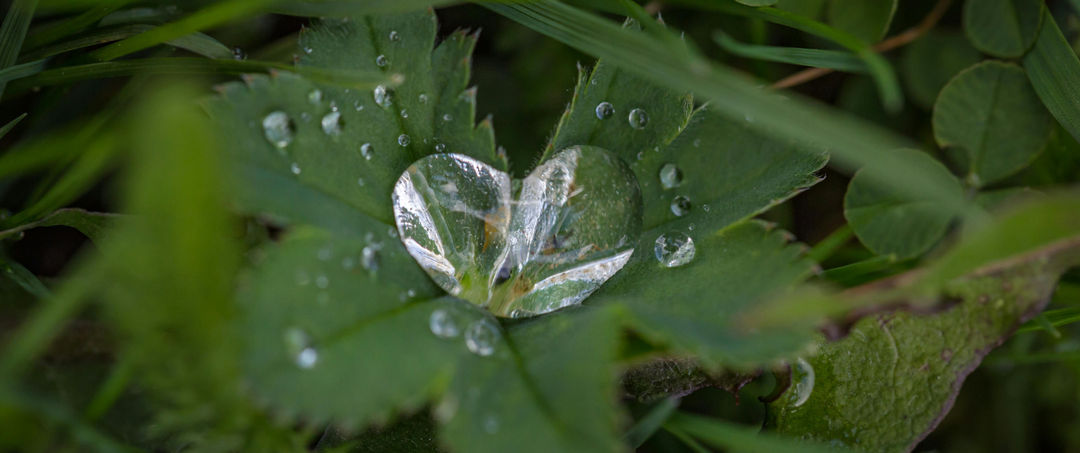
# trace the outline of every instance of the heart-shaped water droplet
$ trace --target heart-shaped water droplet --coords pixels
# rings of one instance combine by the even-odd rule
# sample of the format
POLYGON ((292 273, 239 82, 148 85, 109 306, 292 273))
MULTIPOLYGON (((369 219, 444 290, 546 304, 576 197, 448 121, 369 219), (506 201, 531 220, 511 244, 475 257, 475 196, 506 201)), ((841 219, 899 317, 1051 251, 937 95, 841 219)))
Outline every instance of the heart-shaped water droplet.
POLYGON ((486 308, 498 316, 519 317, 538 315, 581 302, 628 261, 641 229, 642 207, 639 185, 633 173, 623 161, 601 148, 573 147, 557 153, 520 182, 512 182, 509 175, 469 156, 445 153, 427 156, 409 166, 398 180, 393 191, 394 219, 407 250, 438 285, 452 294, 486 308))

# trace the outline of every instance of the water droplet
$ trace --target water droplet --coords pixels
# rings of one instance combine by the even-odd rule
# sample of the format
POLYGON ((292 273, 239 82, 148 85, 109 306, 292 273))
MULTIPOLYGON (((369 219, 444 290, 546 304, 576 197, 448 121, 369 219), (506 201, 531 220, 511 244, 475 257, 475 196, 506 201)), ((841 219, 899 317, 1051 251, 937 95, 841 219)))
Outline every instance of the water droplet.
POLYGON ((294 162, 290 164, 290 170, 294 175, 298 175, 301 173, 301 169, 298 163, 294 162))
POLYGON ((484 419, 483 423, 483 427, 484 431, 488 434, 496 434, 499 429, 499 425, 498 420, 495 415, 489 413, 484 419))
POLYGON ((298 328, 293 327, 286 330, 284 334, 284 340, 286 344, 288 354, 293 357, 295 363, 299 368, 308 369, 314 367, 318 359, 318 353, 316 349, 312 347, 310 339, 306 332, 298 328))
POLYGON ((694 139, 692 143, 693 147, 695 148, 699 148, 701 143, 701 140, 699 139, 694 139))
POLYGON ((360 176, 357 180, 358 187, 359 186, 364 186, 365 184, 364 179, 361 177, 360 176))
POLYGON ((447 113, 442 115, 442 120, 446 122, 452 121, 453 118, 451 114, 447 113))
POLYGON ((398 136, 397 142, 398 144, 403 147, 407 147, 410 143, 411 141, 410 137, 406 134, 402 134, 398 136))
POLYGON ((703 211, 708 212, 710 211, 710 206, 707 204, 703 204, 702 207, 703 211))
POLYGON ((670 208, 673 214, 677 216, 681 217, 689 213, 691 209, 692 205, 690 200, 687 196, 679 195, 673 198, 671 203, 670 208))
POLYGON ((429 99, 427 95, 423 93, 422 93, 418 95, 418 99, 421 104, 425 104, 427 103, 429 99))
POLYGON ((363 247, 361 254, 361 264, 363 268, 373 272, 378 269, 379 261, 378 251, 381 247, 375 244, 374 244, 363 247))
POLYGON ((654 251, 656 259, 665 267, 675 267, 684 265, 692 261, 695 255, 696 251, 692 238, 681 232, 671 232, 658 237, 655 243, 654 251))
POLYGON ((322 94, 321 90, 317 89, 313 89, 313 90, 309 92, 308 97, 309 102, 313 104, 317 104, 321 103, 322 99, 322 94))
POLYGON ((319 274, 321 275, 316 276, 315 283, 318 288, 323 289, 328 288, 330 282, 328 277, 324 274, 319 274))
POLYGON ((635 108, 629 113, 628 120, 629 124, 635 129, 644 129, 648 123, 649 120, 648 115, 645 111, 639 108, 635 108))
POLYGON ((606 119, 612 116, 615 112, 615 107, 610 103, 605 101, 598 104, 595 109, 595 113, 598 119, 606 119))
POLYGON ((355 100, 353 104, 355 111, 361 111, 365 108, 364 107, 363 103, 359 100, 355 100))
POLYGON ((447 423, 453 419, 457 412, 459 404, 457 399, 451 394, 447 393, 443 397, 435 407, 433 413, 435 419, 444 424, 447 423))
POLYGON ((321 121, 321 125, 324 132, 328 135, 335 136, 341 133, 342 124, 340 112, 332 111, 324 116, 321 121))
POLYGON ((365 160, 371 160, 374 150, 372 143, 365 143, 360 147, 360 151, 365 160))
POLYGON ((401 119, 402 118, 408 118, 408 113, 406 109, 402 109, 400 112, 401 119))
POLYGON ((378 85, 373 91, 373 97, 376 104, 384 108, 388 108, 392 102, 393 92, 389 90, 383 85, 378 85))
POLYGON ((641 161, 644 157, 644 152, 640 151, 639 151, 636 156, 637 160, 641 161))
POLYGON ((311 47, 304 47, 303 50, 306 54, 312 54, 313 50, 311 47))
POLYGON ((500 334, 497 328, 492 322, 486 319, 480 319, 471 323, 468 327, 465 333, 465 339, 466 345, 469 351, 480 356, 489 356, 493 354, 495 350, 495 343, 499 340, 500 334))
POLYGON ((671 189, 679 187, 682 183, 682 172, 675 164, 667 163, 661 167, 659 174, 659 178, 663 188, 666 189, 671 189))
POLYGON ((388 39, 391 41, 395 41, 395 42, 400 40, 400 36, 398 32, 393 30, 389 32, 388 39))
POLYGON ((447 147, 445 143, 437 143, 435 147, 436 152, 441 152, 439 153, 446 152, 447 147))
POLYGON ((429 318, 429 327, 432 333, 438 337, 443 338, 450 338, 457 337, 460 333, 460 329, 452 313, 445 309, 436 309, 431 314, 429 318))
POLYGON ((293 141, 293 125, 291 120, 285 112, 279 111, 274 111, 267 115, 262 122, 265 138, 274 146, 280 149, 287 147, 293 141))
POLYGON ((246 58, 246 54, 241 48, 237 47, 232 50, 233 58, 236 60, 245 60, 246 58))
POLYGON ((386 67, 389 62, 388 58, 384 55, 381 54, 376 57, 375 62, 378 67, 386 67))
POLYGON ((805 403, 811 395, 815 381, 815 373, 813 367, 807 361, 800 357, 796 361, 791 368, 791 377, 795 399, 793 403, 793 407, 798 407, 805 403))

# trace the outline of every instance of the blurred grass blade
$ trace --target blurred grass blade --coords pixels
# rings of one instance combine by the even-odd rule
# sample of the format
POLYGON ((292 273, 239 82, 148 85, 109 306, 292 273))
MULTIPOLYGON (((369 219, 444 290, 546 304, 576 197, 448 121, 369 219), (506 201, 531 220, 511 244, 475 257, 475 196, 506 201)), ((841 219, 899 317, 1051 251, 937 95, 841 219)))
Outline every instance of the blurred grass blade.
MULTIPOLYGON (((152 30, 156 26, 144 24, 131 24, 97 29, 73 39, 24 53, 19 60, 25 61, 41 59, 84 48, 124 39, 152 30)), ((209 35, 196 32, 165 42, 167 44, 210 58, 226 59, 233 58, 232 50, 209 35)))
POLYGON ((676 410, 680 401, 676 398, 666 398, 657 404, 632 427, 628 430, 624 436, 625 441, 634 448, 638 448, 653 435, 676 410))
POLYGON ((746 44, 738 41, 720 30, 713 34, 714 41, 726 51, 739 56, 754 59, 795 65, 813 67, 826 68, 849 72, 862 73, 867 72, 867 67, 863 60, 848 52, 806 48, 799 48, 746 44))
POLYGON ((67 161, 82 152, 85 144, 93 140, 94 136, 99 133, 108 119, 108 115, 100 115, 95 118, 66 130, 57 131, 41 138, 8 150, 0 156, 0 179, 8 178, 20 175, 43 168, 61 161, 67 161))
POLYGON ((78 208, 65 208, 59 209, 36 221, 19 225, 0 231, 0 240, 32 228, 50 226, 66 226, 76 229, 95 242, 99 241, 110 226, 123 217, 119 214, 89 211, 78 208))
MULTIPOLYGON (((14 64, 21 49, 38 0, 14 0, 11 5, 0 28, 0 69, 5 69, 14 64)), ((6 83, 0 79, 0 96, 2 96, 6 83)))
POLYGON ((6 260, 0 256, 0 262, 7 278, 14 282, 30 294, 41 300, 49 299, 53 293, 31 272, 19 263, 13 260, 6 260))
POLYGON ((813 246, 807 254, 808 257, 816 262, 820 263, 831 257, 853 238, 854 233, 850 225, 845 224, 831 233, 826 237, 813 246))
POLYGON ((90 53, 90 57, 99 61, 108 61, 203 30, 217 26, 234 19, 250 15, 258 11, 273 0, 229 0, 212 5, 175 22, 169 23, 102 48, 90 53))
POLYGON ((713 453, 688 434, 677 428, 670 426, 664 426, 663 428, 669 433, 681 442, 694 453, 713 453))
POLYGON ((790 452, 796 453, 844 451, 794 439, 789 439, 767 434, 759 433, 759 428, 733 424, 719 419, 713 419, 682 413, 677 413, 669 419, 665 425, 683 432, 701 440, 712 446, 730 451, 737 451, 747 453, 759 452, 766 453, 790 452))
POLYGON ((269 11, 276 13, 296 16, 315 17, 345 17, 370 14, 384 14, 408 12, 421 10, 431 7, 446 6, 465 2, 461 0, 298 0, 291 1, 279 1, 269 7, 269 11))
POLYGON ((18 80, 12 84, 14 91, 22 91, 31 87, 63 84, 86 80, 147 74, 196 75, 219 74, 241 74, 277 70, 297 73, 315 82, 352 88, 370 88, 380 84, 388 83, 392 84, 401 82, 400 76, 378 72, 355 71, 305 67, 297 67, 282 63, 227 59, 180 58, 152 58, 93 63, 49 69, 18 80))
MULTIPOLYGON (((0 86, 6 85, 10 81, 27 77, 40 73, 45 69, 47 60, 38 60, 6 67, 0 70, 0 86)), ((0 93, 1 98, 3 93, 0 93)))
MULTIPOLYGON (((971 209, 969 203, 939 182, 921 173, 916 165, 892 150, 909 146, 906 140, 867 122, 801 99, 778 95, 762 89, 743 75, 725 67, 713 65, 701 58, 673 50, 642 33, 624 29, 604 19, 557 2, 540 1, 526 4, 501 4, 485 3, 486 7, 537 31, 659 84, 681 90, 689 89, 714 101, 708 108, 732 120, 747 123, 748 127, 765 134, 828 148, 835 163, 850 171, 871 163, 888 166, 896 171, 875 175, 875 181, 899 192, 941 203, 943 208, 961 212, 971 209)), ((813 146, 799 147, 810 152, 813 146)))
POLYGON ((1080 61, 1048 10, 1044 8, 1044 17, 1042 26, 1033 48, 1024 57, 1022 62, 1031 83, 1042 102, 1063 127, 1075 138, 1080 140, 1080 61))
POLYGON ((0 407, 5 408, 5 416, 11 408, 34 414, 44 419, 64 427, 64 434, 83 447, 80 451, 90 451, 106 453, 133 453, 141 450, 121 443, 83 420, 65 404, 61 404, 21 389, 13 389, 9 388, 0 389, 0 407))
POLYGON ((896 112, 903 106, 903 95, 895 73, 885 58, 875 52, 869 44, 856 36, 807 17, 777 8, 769 7, 754 8, 729 1, 697 0, 676 0, 680 3, 704 9, 709 9, 725 13, 758 19, 799 30, 831 41, 851 51, 866 64, 868 71, 873 78, 877 86, 886 110, 896 112))
POLYGON ((96 24, 104 17, 133 0, 122 0, 124 1, 107 2, 103 4, 93 6, 88 10, 74 17, 37 27, 28 34, 24 43, 24 48, 33 49, 57 41, 73 34, 78 33, 96 24))
MULTIPOLYGON (((1080 307, 1070 307, 1066 308, 1045 311, 1039 316, 1052 328, 1059 327, 1075 323, 1080 321, 1080 307)), ((1049 330, 1043 322, 1038 319, 1027 322, 1017 330, 1018 333, 1042 330, 1049 330)))
POLYGON ((17 117, 10 121, 0 128, 0 138, 2 138, 8 134, 18 124, 25 118, 27 117, 28 113, 22 113, 17 117))

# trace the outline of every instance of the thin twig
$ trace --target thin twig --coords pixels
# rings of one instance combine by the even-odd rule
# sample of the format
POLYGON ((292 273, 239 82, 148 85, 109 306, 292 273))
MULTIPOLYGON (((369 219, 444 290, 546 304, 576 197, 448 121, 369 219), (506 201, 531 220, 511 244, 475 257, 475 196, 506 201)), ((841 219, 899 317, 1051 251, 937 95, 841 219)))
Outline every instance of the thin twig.
MULTIPOLYGON (((939 0, 932 10, 927 14, 919 24, 872 46, 874 52, 883 53, 904 46, 914 41, 936 26, 951 5, 952 0, 939 0)), ((774 83, 772 87, 778 89, 790 88, 813 80, 833 72, 833 69, 821 68, 810 68, 791 75, 774 83)))

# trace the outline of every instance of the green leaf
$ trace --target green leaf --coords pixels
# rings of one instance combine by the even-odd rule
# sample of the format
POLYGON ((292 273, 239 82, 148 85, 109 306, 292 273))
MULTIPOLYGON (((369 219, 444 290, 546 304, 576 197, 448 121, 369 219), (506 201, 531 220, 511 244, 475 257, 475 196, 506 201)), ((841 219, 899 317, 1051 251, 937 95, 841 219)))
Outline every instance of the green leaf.
POLYGON ((776 3, 775 7, 799 15, 812 19, 817 19, 821 14, 828 0, 781 0, 776 3))
MULTIPOLYGON (((742 368, 797 354, 811 339, 811 330, 758 330, 738 322, 739 314, 750 309, 763 298, 770 296, 805 278, 812 270, 813 262, 801 256, 802 248, 788 244, 791 235, 756 221, 742 223, 719 232, 699 234, 691 231, 696 251, 692 261, 679 267, 665 268, 652 254, 658 235, 688 230, 689 222, 669 224, 647 232, 643 237, 630 263, 588 300, 587 304, 619 304, 631 310, 633 327, 651 341, 700 358, 708 368, 727 366, 742 368)), ((710 232, 709 225, 702 225, 700 231, 710 232)))
POLYGON ((978 187, 996 182, 1016 172, 1030 164, 1047 143, 1051 129, 1050 117, 1029 84, 1023 69, 1015 65, 987 60, 960 73, 944 87, 934 106, 933 121, 935 139, 940 146, 952 152, 951 156, 965 169, 966 179, 971 186, 978 187))
POLYGON ((1046 107, 1063 127, 1075 138, 1080 140, 1080 61, 1051 15, 1046 11, 1046 17, 1033 49, 1021 60, 1035 91, 1046 107))
MULTIPOLYGON (((921 255, 941 239, 950 223, 958 213, 931 199, 911 197, 885 189, 873 183, 874 173, 895 171, 884 164, 861 169, 851 180, 844 201, 844 214, 859 240, 872 251, 880 255, 893 255, 900 260, 921 255)), ((963 190, 959 182, 945 167, 924 152, 912 150, 897 150, 896 154, 903 154, 908 162, 916 162, 922 175, 935 179, 937 185, 948 187, 958 196, 962 196, 963 190)))
POLYGON ((829 0, 827 17, 830 25, 847 32, 867 42, 876 42, 881 40, 888 31, 897 8, 898 0, 829 0))
POLYGON ((434 308, 463 302, 450 300, 425 302, 440 293, 414 265, 408 273, 396 269, 410 269, 412 258, 376 242, 346 239, 309 228, 298 228, 281 243, 270 247, 256 269, 243 282, 239 297, 244 370, 257 397, 268 402, 272 409, 288 417, 300 416, 314 422, 336 421, 352 429, 374 421, 384 422, 400 411, 416 410, 447 383, 457 357, 468 352, 462 347, 441 340, 428 330, 428 318, 434 308))
POLYGON ((905 47, 899 66, 901 78, 905 85, 910 99, 915 103, 927 109, 931 109, 941 90, 957 73, 981 60, 981 55, 960 32, 934 29, 905 47))
POLYGON ((768 433, 760 433, 758 427, 741 426, 719 419, 714 419, 683 413, 676 413, 664 426, 700 439, 713 446, 729 451, 770 453, 775 452, 810 452, 817 453, 838 451, 838 449, 808 442, 785 438, 768 433))
MULTIPOLYGON (((919 315, 905 310, 863 319, 855 324, 846 339, 822 346, 818 355, 807 360, 816 374, 812 387, 788 391, 769 406, 769 424, 782 434, 833 443, 868 451, 908 451, 934 429, 949 410, 967 375, 977 367, 985 355, 1009 336, 1016 327, 1040 311, 1047 302, 1059 276, 1067 267, 1080 263, 1080 242, 1071 246, 1040 252, 990 271, 976 274, 948 285, 940 297, 959 301, 957 305, 944 308, 939 313, 919 315)), ((887 289, 866 287, 882 303, 901 303, 887 289)))
POLYGON ((850 52, 816 49, 754 45, 741 43, 725 33, 718 31, 713 34, 713 40, 726 51, 743 57, 775 62, 805 66, 826 68, 849 72, 864 73, 868 71, 864 61, 850 52))
POLYGON ((531 452, 611 452, 620 450, 617 429, 619 418, 616 410, 615 363, 619 340, 618 311, 609 309, 593 310, 581 308, 564 310, 550 315, 532 318, 508 329, 506 340, 497 342, 495 353, 489 358, 471 354, 460 363, 448 393, 436 409, 436 415, 443 424, 441 431, 444 441, 455 451, 486 452, 526 451, 531 452))
POLYGON ((1005 58, 1021 57, 1033 44, 1039 31, 1039 27, 1042 20, 1043 2, 1039 0, 967 0, 964 5, 963 18, 965 32, 975 47, 981 51, 994 56, 1005 58))

